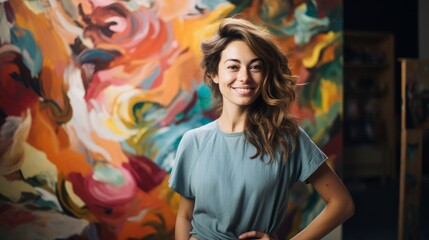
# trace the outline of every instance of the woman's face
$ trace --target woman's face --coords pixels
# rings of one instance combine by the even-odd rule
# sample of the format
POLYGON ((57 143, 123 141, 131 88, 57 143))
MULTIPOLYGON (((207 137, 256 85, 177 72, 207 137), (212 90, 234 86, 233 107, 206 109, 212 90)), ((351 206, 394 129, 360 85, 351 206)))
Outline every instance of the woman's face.
POLYGON ((240 40, 235 40, 228 44, 226 48, 222 51, 217 74, 213 79, 214 82, 218 84, 221 93, 223 97, 223 108, 228 108, 232 107, 245 108, 254 102, 258 97, 260 95, 262 82, 264 73, 262 60, 248 47, 246 43, 240 40))

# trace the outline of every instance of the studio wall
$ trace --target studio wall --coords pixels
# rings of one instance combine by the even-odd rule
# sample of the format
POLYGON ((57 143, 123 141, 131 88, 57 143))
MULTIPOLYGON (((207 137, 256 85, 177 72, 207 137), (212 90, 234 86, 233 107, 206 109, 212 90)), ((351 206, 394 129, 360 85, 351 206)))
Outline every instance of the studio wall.
MULTIPOLYGON (((168 188, 168 178, 174 163, 174 154, 182 135, 188 130, 212 121, 215 117, 210 108, 210 92, 202 81, 200 42, 210 36, 222 18, 239 14, 270 29, 289 58, 292 71, 299 77, 298 98, 292 112, 300 118, 300 124, 329 157, 329 164, 341 174, 342 148, 342 102, 343 92, 342 63, 342 0, 213 1, 205 0, 145 0, 113 1, 89 0, 33 1, 13 0, 0 2, 0 215, 0 235, 14 239, 173 239, 178 196, 168 188)), ((284 239, 300 230, 323 208, 323 202, 309 185, 300 184, 295 187, 289 203, 289 212, 280 236, 284 239)))

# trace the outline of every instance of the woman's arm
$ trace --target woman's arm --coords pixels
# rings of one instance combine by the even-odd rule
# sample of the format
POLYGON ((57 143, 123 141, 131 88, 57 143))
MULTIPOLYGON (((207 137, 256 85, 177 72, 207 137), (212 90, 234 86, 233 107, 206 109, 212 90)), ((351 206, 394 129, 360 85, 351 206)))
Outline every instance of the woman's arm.
POLYGON ((318 216, 304 229, 291 239, 293 240, 306 239, 306 240, 313 239, 320 239, 345 221, 353 215, 355 209, 353 201, 348 191, 342 182, 330 167, 325 162, 309 177, 309 181, 325 202, 326 206, 318 216))
POLYGON ((194 204, 194 200, 183 197, 180 197, 178 212, 176 220, 175 231, 175 239, 178 240, 189 240, 190 238, 190 232, 192 229, 191 223, 193 214, 194 204))

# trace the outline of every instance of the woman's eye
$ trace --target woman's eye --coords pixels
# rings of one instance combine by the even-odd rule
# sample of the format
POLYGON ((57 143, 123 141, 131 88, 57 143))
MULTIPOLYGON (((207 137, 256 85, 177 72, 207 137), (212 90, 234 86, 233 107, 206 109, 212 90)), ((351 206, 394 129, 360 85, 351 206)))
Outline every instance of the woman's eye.
POLYGON ((238 70, 239 68, 239 67, 235 65, 234 65, 227 66, 227 69, 234 70, 238 70))
POLYGON ((250 70, 256 72, 262 71, 262 66, 260 65, 254 65, 250 67, 250 70))

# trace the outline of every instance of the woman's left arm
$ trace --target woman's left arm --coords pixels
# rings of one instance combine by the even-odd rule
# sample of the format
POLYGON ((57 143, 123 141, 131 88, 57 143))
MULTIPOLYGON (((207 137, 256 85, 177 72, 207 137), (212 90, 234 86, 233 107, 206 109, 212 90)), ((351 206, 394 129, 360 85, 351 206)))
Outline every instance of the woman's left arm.
POLYGON ((313 239, 320 239, 348 219, 354 214, 355 208, 353 200, 349 192, 342 182, 332 169, 324 162, 309 178, 308 180, 319 194, 326 204, 325 208, 322 211, 308 226, 292 238, 293 240, 306 239, 306 240, 313 239))

